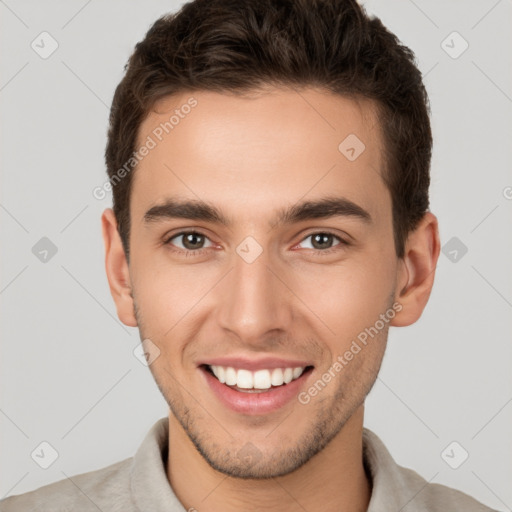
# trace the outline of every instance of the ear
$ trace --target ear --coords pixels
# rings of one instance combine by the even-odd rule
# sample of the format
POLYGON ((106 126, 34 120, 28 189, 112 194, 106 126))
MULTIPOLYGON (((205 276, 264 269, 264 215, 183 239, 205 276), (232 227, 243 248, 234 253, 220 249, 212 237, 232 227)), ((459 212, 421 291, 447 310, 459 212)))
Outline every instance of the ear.
POLYGON ((440 244, 437 218, 431 213, 427 211, 415 230, 411 232, 406 241, 404 258, 400 260, 395 299, 403 307, 389 324, 395 326, 404 326, 411 325, 419 319, 428 301, 433 285, 436 267, 440 251, 440 244))
POLYGON ((130 277, 128 264, 117 227, 117 221, 114 213, 112 209, 108 208, 103 213, 101 218, 102 224, 102 231, 105 248, 105 260, 106 272, 112 297, 116 305, 117 313, 120 320, 126 325, 132 327, 137 327, 137 323, 134 312, 134 307, 130 277))

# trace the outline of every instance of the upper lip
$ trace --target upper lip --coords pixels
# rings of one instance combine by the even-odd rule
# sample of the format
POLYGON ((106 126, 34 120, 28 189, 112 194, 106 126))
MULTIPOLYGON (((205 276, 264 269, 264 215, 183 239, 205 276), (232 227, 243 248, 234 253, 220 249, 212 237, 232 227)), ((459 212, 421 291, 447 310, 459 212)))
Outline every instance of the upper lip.
POLYGON ((272 357, 251 358, 242 356, 236 357, 219 357, 206 359, 198 363, 198 366, 204 365, 215 366, 232 367, 236 369, 246 369, 251 371, 255 371, 263 369, 286 368, 291 367, 289 368, 312 366, 311 362, 301 360, 272 357))

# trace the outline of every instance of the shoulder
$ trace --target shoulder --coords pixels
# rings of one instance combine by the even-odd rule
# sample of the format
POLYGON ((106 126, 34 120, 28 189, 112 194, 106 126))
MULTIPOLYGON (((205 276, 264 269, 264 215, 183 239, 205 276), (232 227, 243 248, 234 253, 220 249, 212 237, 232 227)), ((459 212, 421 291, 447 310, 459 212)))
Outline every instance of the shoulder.
POLYGON ((429 482, 412 469, 401 466, 397 464, 380 438, 371 430, 363 428, 363 455, 365 467, 372 477, 372 494, 369 506, 368 512, 378 512, 384 509, 402 510, 404 512, 443 512, 449 511, 478 512, 497 512, 466 494, 453 488, 440 484, 429 482))
POLYGON ((97 470, 72 476, 23 494, 11 496, 0 501, 0 512, 23 512, 27 511, 40 512, 65 512, 78 510, 85 512, 103 510, 129 512, 135 509, 131 501, 130 482, 130 474, 133 457, 97 470))
POLYGON ((400 466, 398 466, 405 487, 414 491, 411 495, 410 508, 404 506, 404 511, 413 510, 420 512, 445 512, 446 510, 470 512, 497 512, 483 504, 474 498, 456 489, 440 484, 428 482, 416 472, 414 470, 400 466))

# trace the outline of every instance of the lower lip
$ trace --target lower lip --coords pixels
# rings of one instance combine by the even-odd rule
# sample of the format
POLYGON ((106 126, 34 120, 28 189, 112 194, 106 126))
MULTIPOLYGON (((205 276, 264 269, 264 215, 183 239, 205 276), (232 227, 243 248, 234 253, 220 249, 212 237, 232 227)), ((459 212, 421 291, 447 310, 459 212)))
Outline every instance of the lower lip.
POLYGON ((310 370, 306 371, 298 378, 287 384, 273 388, 268 391, 260 392, 240 392, 222 383, 207 370, 203 367, 199 367, 203 374, 210 388, 220 401, 226 406, 235 412, 250 415, 258 415, 270 413, 278 410, 297 397, 301 388, 311 372, 310 370))

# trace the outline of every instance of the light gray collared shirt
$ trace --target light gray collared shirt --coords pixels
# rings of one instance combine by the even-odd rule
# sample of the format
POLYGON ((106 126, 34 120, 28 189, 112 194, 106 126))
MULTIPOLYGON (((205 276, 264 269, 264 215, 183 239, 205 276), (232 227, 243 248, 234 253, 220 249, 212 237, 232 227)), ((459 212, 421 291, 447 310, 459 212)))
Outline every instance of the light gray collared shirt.
MULTIPOLYGON (((167 479, 166 464, 168 445, 168 418, 164 417, 157 421, 150 430, 134 456, 101 469, 73 476, 20 495, 10 496, 0 502, 0 512, 99 512, 187 512, 176 497, 167 479)), ((368 512, 496 512, 460 491, 438 484, 429 483, 414 471, 397 465, 380 438, 369 429, 363 428, 363 454, 365 465, 370 471, 372 479, 372 492, 368 512)), ((195 508, 200 511, 202 506, 198 503, 195 508)))

